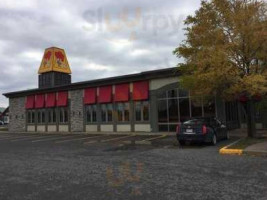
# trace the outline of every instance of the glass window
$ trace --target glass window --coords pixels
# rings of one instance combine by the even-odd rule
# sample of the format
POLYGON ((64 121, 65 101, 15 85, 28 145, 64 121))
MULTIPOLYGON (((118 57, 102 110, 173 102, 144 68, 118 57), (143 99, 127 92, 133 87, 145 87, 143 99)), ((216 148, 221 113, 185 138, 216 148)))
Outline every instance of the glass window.
POLYGON ((125 103, 124 106, 124 113, 125 111, 124 117, 125 115, 124 121, 130 121, 130 107, 129 103, 125 103))
POLYGON ((62 109, 60 109, 60 121, 59 119, 60 123, 63 123, 63 119, 64 117, 63 116, 64 112, 63 114, 62 109))
POLYGON ((147 101, 145 102, 143 102, 143 121, 149 121, 150 116, 149 118, 150 115, 149 112, 150 109, 149 108, 149 102, 147 101))
POLYGON ((206 100, 203 102, 204 106, 203 104, 204 108, 204 116, 207 117, 215 117, 215 99, 211 99, 213 100, 206 100))
POLYGON ((169 118, 169 122, 179 122, 178 109, 178 99, 169 99, 168 102, 168 108, 169 118))
POLYGON ((42 123, 45 123, 45 111, 43 109, 42 114, 42 123))
POLYGON ((135 120, 138 121, 149 121, 149 102, 147 101, 141 101, 139 102, 135 102, 135 120))
POLYGON ((189 98, 180 98, 179 101, 180 117, 180 121, 183 122, 189 119, 190 119, 190 113, 189 102, 189 98))
POLYGON ((49 109, 48 112, 48 123, 56 123, 56 109, 55 108, 53 109, 49 109))
POLYGON ((68 123, 68 117, 69 119, 68 115, 69 111, 68 113, 68 108, 63 107, 65 108, 60 108, 59 111, 59 117, 60 115, 59 119, 60 118, 59 122, 62 123, 68 123))
POLYGON ((106 118, 107 111, 106 110, 106 105, 102 104, 104 105, 101 105, 101 118, 102 122, 106 122, 107 121, 106 118))
POLYGON ((108 104, 107 107, 107 112, 108 122, 112 122, 113 120, 113 105, 112 104, 108 104))
POLYGON ((67 123, 68 121, 68 109, 64 109, 64 122, 67 123))
POLYGON ((179 97, 188 97, 189 96, 189 92, 186 90, 180 88, 179 91, 179 97))
POLYGON ((135 105, 135 117, 136 121, 142 121, 142 112, 141 114, 142 110, 142 107, 141 102, 136 102, 135 105))
POLYGON ((158 93, 157 97, 158 95, 158 98, 162 99, 160 98, 166 98, 167 96, 167 92, 165 91, 158 93))
POLYGON ((37 114, 37 123, 41 123, 41 111, 38 111, 37 114))
POLYGON ((97 106, 95 105, 90 105, 86 106, 86 122, 89 123, 96 123, 97 121, 97 106))
POLYGON ((226 117, 226 121, 237 121, 238 119, 238 112, 237 103, 235 102, 226 102, 225 105, 226 117))
POLYGON ((195 97, 191 98, 191 107, 192 117, 201 117, 203 116, 202 111, 202 97, 195 97))
POLYGON ((35 110, 28 110, 27 113, 27 123, 31 123, 29 124, 35 123, 35 110))
POLYGON ((121 122, 125 122, 130 121, 130 107, 129 103, 118 103, 117 105, 117 109, 118 121, 121 122))
POLYGON ((35 111, 31 111, 31 115, 32 115, 31 119, 31 123, 35 123, 35 111))
POLYGON ((168 93, 168 98, 174 98, 178 97, 178 89, 172 89, 174 90, 169 90, 168 93))
POLYGON ((102 122, 112 122, 112 116, 113 108, 112 104, 102 104, 101 107, 101 116, 102 122))
POLYGON ((158 118, 159 122, 168 122, 167 107, 167 100, 159 100, 158 103, 158 118))
POLYGON ((27 123, 31 123, 31 112, 29 110, 27 113, 27 123))
POLYGON ((86 106, 86 119, 87 123, 92 123, 93 122, 92 109, 93 111, 91 104, 90 106, 86 106))
POLYGON ((124 107, 123 109, 123 103, 118 103, 117 108, 118 117, 118 121, 123 121, 123 111, 124 107))
POLYGON ((41 124, 45 123, 45 110, 37 110, 37 123, 41 124))

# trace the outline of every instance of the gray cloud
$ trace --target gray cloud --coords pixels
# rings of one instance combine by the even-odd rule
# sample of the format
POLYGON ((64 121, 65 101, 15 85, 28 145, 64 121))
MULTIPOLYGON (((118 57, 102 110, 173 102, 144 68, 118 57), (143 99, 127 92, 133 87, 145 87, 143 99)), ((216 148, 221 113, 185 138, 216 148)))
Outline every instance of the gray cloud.
MULTIPOLYGON (((200 0, 177 1, 173 0, 137 0, 133 1, 125 0, 116 1, 106 0, 99 1, 95 0, 77 0, 73 1, 53 0, 42 1, 26 0, 22 1, 10 0, 1 0, 0 5, 0 93, 22 90, 37 87, 37 73, 42 57, 44 49, 51 46, 57 46, 65 49, 73 73, 72 78, 74 82, 119 75, 175 66, 178 61, 176 57, 172 55, 172 51, 183 39, 183 21, 187 15, 192 14, 199 6, 200 0)), ((0 100, 0 106, 8 106, 8 100, 1 95, 0 100)))

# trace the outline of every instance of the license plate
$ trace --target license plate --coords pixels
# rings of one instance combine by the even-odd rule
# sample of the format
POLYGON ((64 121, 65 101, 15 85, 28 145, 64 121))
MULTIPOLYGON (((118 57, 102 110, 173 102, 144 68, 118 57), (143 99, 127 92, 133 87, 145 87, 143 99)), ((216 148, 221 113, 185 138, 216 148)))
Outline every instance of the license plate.
POLYGON ((186 134, 194 134, 193 129, 186 129, 185 135, 186 134))
POLYGON ((193 133, 193 129, 186 129, 186 132, 189 133, 193 133))

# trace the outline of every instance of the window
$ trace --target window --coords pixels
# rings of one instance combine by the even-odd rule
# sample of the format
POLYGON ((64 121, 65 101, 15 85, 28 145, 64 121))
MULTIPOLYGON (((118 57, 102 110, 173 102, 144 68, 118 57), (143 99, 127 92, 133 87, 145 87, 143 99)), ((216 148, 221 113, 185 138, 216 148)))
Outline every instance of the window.
POLYGON ((62 123, 68 123, 68 108, 66 107, 62 107, 60 108, 59 109, 59 122, 62 123))
POLYGON ((146 101, 141 102, 143 101, 139 102, 135 102, 135 120, 138 121, 149 121, 149 103, 150 102, 146 101))
POLYGON ((192 117, 201 117, 203 116, 203 112, 201 111, 203 111, 202 106, 203 105, 202 101, 202 97, 192 97, 191 100, 191 111, 192 117))
POLYGON ((174 90, 169 90, 168 93, 168 98, 177 98, 178 96, 178 89, 172 89, 174 90))
POLYGON ((180 116, 180 121, 183 122, 189 119, 190 119, 190 109, 189 102, 189 98, 180 98, 179 100, 180 116))
POLYGON ((186 90, 180 88, 179 91, 179 97, 188 97, 189 96, 189 92, 186 90))
POLYGON ((160 99, 164 99, 168 96, 165 95, 167 94, 166 91, 164 91, 159 93, 158 93, 157 97, 160 99))
POLYGON ((48 112, 48 123, 56 123, 56 110, 54 107, 53 109, 49 109, 48 112))
POLYGON ((113 108, 112 104, 102 104, 101 107, 101 118, 102 122, 112 122, 113 117, 112 116, 113 108))
POLYGON ((95 105, 87 105, 86 108, 86 122, 89 123, 96 123, 97 121, 97 106, 95 105))
POLYGON ((216 115, 215 112, 215 99, 210 100, 206 101, 202 104, 205 104, 203 105, 204 107, 204 116, 207 117, 214 117, 216 115))
POLYGON ((168 122, 168 116, 167 105, 167 101, 165 100, 159 100, 158 103, 158 116, 159 122, 168 122))
POLYGON ((126 122, 130 121, 130 107, 129 103, 118 103, 117 106, 118 121, 121 122, 126 122))
MULTIPOLYGON (((172 89, 166 90, 161 90, 157 92, 157 96, 158 100, 157 102, 158 110, 158 115, 159 131, 175 131, 176 127, 179 122, 183 122, 189 120, 190 118, 206 116, 207 117, 215 117, 216 113, 215 112, 215 97, 211 100, 207 100, 200 96, 191 96, 190 92, 184 89, 180 88, 176 88, 172 89)), ((141 108, 136 109, 136 121, 142 120, 141 108)))
POLYGON ((28 110, 27 113, 27 123, 31 124, 35 123, 35 111, 33 110, 28 110))
POLYGON ((226 121, 228 122, 233 121, 237 121, 238 119, 238 113, 237 102, 226 102, 225 105, 226 117, 226 121))
POLYGON ((168 99, 168 108, 169 118, 169 122, 173 122, 175 123, 179 122, 179 118, 178 111, 179 113, 178 106, 178 99, 168 99))
POLYGON ((45 119, 45 110, 41 109, 39 110, 37 110, 37 123, 40 124, 44 124, 46 120, 45 119))

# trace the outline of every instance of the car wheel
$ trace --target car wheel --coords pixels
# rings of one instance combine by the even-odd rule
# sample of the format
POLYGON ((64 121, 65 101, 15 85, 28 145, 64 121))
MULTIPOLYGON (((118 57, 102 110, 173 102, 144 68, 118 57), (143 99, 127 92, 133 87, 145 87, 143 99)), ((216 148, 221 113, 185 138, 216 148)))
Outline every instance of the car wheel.
POLYGON ((213 134, 211 142, 211 144, 215 146, 217 143, 217 138, 216 134, 213 134))
POLYGON ((185 141, 181 140, 180 142, 179 140, 179 144, 182 146, 185 145, 185 141))

